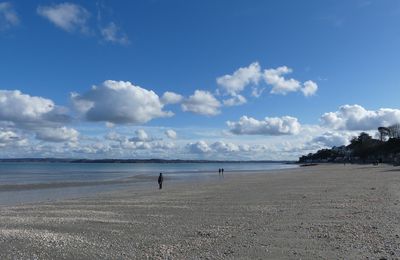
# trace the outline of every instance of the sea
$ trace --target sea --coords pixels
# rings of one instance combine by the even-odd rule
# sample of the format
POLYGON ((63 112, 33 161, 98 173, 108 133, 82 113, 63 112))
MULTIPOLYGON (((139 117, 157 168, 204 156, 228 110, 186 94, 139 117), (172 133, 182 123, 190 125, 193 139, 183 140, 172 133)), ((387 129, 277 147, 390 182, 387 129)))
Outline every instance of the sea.
POLYGON ((239 174, 249 174, 263 172, 267 174, 273 170, 287 169, 298 167, 294 164, 258 162, 236 162, 188 163, 71 163, 49 162, 0 162, 0 205, 17 205, 31 203, 43 202, 94 196, 108 192, 112 192, 119 189, 135 188, 140 189, 157 189, 157 176, 162 172, 164 177, 164 187, 171 183, 213 180, 220 181, 223 177, 218 174, 218 168, 224 168, 224 176, 239 174))

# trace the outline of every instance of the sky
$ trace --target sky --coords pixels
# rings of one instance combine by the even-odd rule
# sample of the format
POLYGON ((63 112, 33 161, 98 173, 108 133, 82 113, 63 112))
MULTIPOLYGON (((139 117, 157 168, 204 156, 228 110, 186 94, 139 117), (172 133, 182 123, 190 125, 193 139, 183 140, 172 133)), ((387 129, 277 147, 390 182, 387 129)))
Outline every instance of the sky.
POLYGON ((374 136, 378 127, 400 123, 399 92, 400 78, 398 70, 400 66, 400 2, 396 0, 340 0, 332 1, 307 0, 303 1, 275 0, 219 0, 189 1, 185 0, 51 1, 0 1, 0 157, 120 158, 207 159, 230 160, 295 160, 300 156, 323 148, 348 144, 351 137, 365 131, 374 136))

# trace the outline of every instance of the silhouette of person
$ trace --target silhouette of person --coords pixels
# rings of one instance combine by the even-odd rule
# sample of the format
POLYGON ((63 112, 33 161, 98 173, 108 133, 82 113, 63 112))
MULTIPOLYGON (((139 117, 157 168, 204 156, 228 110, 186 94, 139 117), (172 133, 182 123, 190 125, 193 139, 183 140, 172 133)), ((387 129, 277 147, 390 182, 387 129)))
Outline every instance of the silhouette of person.
POLYGON ((219 169, 218 172, 219 170, 219 175, 221 175, 221 168, 219 168, 219 169))
POLYGON ((159 189, 162 189, 163 180, 163 176, 161 172, 158 178, 159 189))
POLYGON ((224 168, 221 169, 222 175, 224 175, 224 168))

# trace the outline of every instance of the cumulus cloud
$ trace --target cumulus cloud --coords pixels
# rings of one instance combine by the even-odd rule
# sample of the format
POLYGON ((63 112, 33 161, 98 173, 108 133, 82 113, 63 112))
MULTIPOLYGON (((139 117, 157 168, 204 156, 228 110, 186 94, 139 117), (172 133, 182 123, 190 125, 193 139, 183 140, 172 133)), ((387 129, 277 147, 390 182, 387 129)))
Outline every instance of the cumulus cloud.
POLYGON ((219 109, 221 105, 220 103, 210 92, 201 90, 196 90, 195 93, 185 100, 184 100, 182 105, 181 106, 183 111, 187 112, 187 111, 203 115, 212 116, 216 115, 220 113, 219 109))
POLYGON ((199 142, 189 143, 187 146, 190 152, 192 153, 199 154, 197 153, 203 154, 209 152, 211 152, 211 149, 205 141, 197 141, 199 142))
POLYGON ((318 85, 314 82, 310 80, 303 83, 303 88, 301 90, 306 97, 310 96, 315 95, 318 89, 318 85))
POLYGON ((0 31, 2 30, 6 30, 12 27, 17 26, 20 22, 20 20, 18 16, 11 3, 7 2, 4 2, 0 3, 0 31))
POLYGON ((152 140, 151 136, 150 138, 146 131, 142 129, 139 129, 135 131, 136 136, 130 139, 128 139, 132 142, 145 142, 150 141, 152 140))
POLYGON ((233 143, 227 143, 222 141, 218 141, 214 143, 211 146, 212 149, 218 152, 223 152, 221 153, 230 152, 239 152, 241 149, 241 147, 233 143))
POLYGON ((111 148, 108 144, 100 143, 99 142, 97 143, 89 144, 80 146, 75 148, 72 150, 74 153, 81 154, 86 154, 84 155, 91 154, 102 154, 100 155, 108 154, 110 153, 112 149, 111 148))
POLYGON ((53 101, 42 97, 32 96, 23 93, 18 90, 0 90, 0 121, 7 121, 16 124, 28 126, 29 125, 40 125, 54 123, 61 123, 69 120, 66 109, 55 105, 53 101))
POLYGON ((151 148, 159 151, 170 150, 176 147, 174 143, 166 141, 159 140, 151 143, 151 148))
POLYGON ((222 101, 225 106, 236 106, 244 104, 247 102, 246 98, 244 96, 237 94, 234 95, 234 96, 228 99, 222 101))
POLYGON ((258 120, 251 117, 243 116, 236 122, 228 121, 227 124, 229 128, 231 133, 238 135, 289 135, 298 134, 300 130, 301 126, 297 118, 286 116, 280 118, 278 117, 267 117, 262 120, 258 120))
POLYGON ((266 145, 258 144, 254 145, 242 144, 238 144, 230 142, 222 141, 210 142, 200 141, 188 143, 185 148, 186 153, 202 158, 206 158, 212 160, 224 160, 241 159, 245 160, 254 159, 265 159, 264 155, 266 151, 270 151, 272 149, 266 145))
POLYGON ((14 132, 9 130, 4 130, 0 129, 0 147, 3 147, 7 145, 15 143, 17 141, 21 140, 20 136, 14 132))
POLYGON ((26 122, 37 121, 42 120, 44 116, 54 109, 54 105, 53 101, 41 97, 37 97, 24 94, 17 90, 12 91, 4 90, 0 90, 0 120, 4 121, 21 122, 26 122))
POLYGON ((287 93, 301 91, 305 97, 315 95, 318 89, 318 85, 314 82, 310 80, 307 81, 302 84, 301 82, 293 78, 287 79, 284 76, 293 72, 294 71, 286 66, 282 66, 275 69, 265 69, 263 76, 266 83, 272 86, 271 94, 277 94, 286 95, 287 93))
POLYGON ((61 125, 70 121, 70 117, 66 108, 55 105, 52 100, 41 97, 27 95, 17 90, 12 91, 8 90, 0 90, 0 122, 4 122, 8 123, 10 128, 22 130, 26 132, 31 132, 35 134, 37 139, 53 142, 70 141, 76 141, 79 133, 73 129, 67 128, 61 125))
POLYGON ((176 93, 167 91, 168 92, 165 92, 161 98, 161 102, 166 105, 167 104, 175 104, 179 103, 183 100, 183 96, 176 93))
POLYGON ((272 86, 271 94, 277 94, 286 95, 287 93, 301 91, 305 97, 315 95, 318 89, 318 84, 310 80, 307 81, 302 84, 301 82, 293 78, 287 79, 284 76, 293 72, 294 71, 286 66, 282 66, 275 69, 269 69, 265 70, 263 76, 266 83, 272 86))
POLYGON ((104 40, 110 42, 125 45, 129 44, 130 42, 126 34, 122 32, 120 28, 113 22, 110 22, 108 25, 100 29, 101 35, 102 35, 104 40))
POLYGON ((74 93, 71 96, 72 101, 77 110, 84 114, 85 118, 89 121, 101 121, 119 124, 129 123, 136 124, 143 124, 155 118, 166 117, 173 116, 172 112, 162 110, 164 106, 159 97, 155 92, 136 86, 129 82, 108 80, 101 85, 92 87, 92 89, 82 95, 74 93))
POLYGON ((118 151, 120 155, 121 154, 126 154, 127 151, 134 152, 140 151, 144 152, 149 156, 153 156, 159 152, 167 152, 171 149, 175 147, 175 145, 173 142, 165 141, 161 139, 151 137, 144 129, 139 129, 135 131, 135 136, 129 139, 126 135, 120 134, 114 131, 109 133, 105 136, 105 139, 112 142, 110 146, 114 152, 118 151))
POLYGON ((237 70, 231 75, 225 75, 217 78, 217 84, 227 93, 231 95, 237 94, 244 90, 245 87, 250 84, 258 84, 261 77, 261 70, 260 66, 258 62, 254 62, 247 67, 242 67, 237 70))
POLYGON ((359 105, 345 105, 340 107, 338 111, 334 112, 329 112, 322 115, 321 119, 322 125, 328 127, 332 129, 347 130, 374 130, 381 126, 388 126, 393 124, 400 123, 400 109, 383 108, 376 110, 367 110, 359 105))
POLYGON ((116 141, 120 142, 125 140, 126 138, 123 136, 114 131, 113 131, 111 132, 110 132, 105 135, 105 139, 107 140, 116 141))
POLYGON ((289 68, 285 66, 284 66, 273 69, 268 69, 264 71, 264 77, 265 81, 273 87, 271 91, 272 94, 280 94, 285 95, 290 92, 294 92, 299 90, 301 86, 300 82, 294 79, 287 79, 283 76, 292 72, 292 69, 289 68))
POLYGON ((66 31, 70 32, 79 31, 86 34, 89 30, 87 23, 90 16, 90 14, 86 9, 79 5, 71 3, 65 2, 66 3, 55 4, 47 6, 39 6, 37 9, 37 13, 41 16, 47 19, 55 25, 60 28, 66 31))
POLYGON ((0 143, 9 142, 14 141, 12 140, 18 139, 18 135, 17 134, 13 132, 8 130, 6 131, 0 129, 0 143))
POLYGON ((76 130, 72 128, 68 128, 64 126, 65 127, 49 128, 45 128, 41 129, 36 132, 36 138, 40 140, 52 142, 77 142, 78 140, 79 132, 76 130))
POLYGON ((326 132, 314 138, 311 142, 312 143, 318 143, 325 147, 329 147, 346 145, 350 142, 349 141, 353 135, 351 133, 337 132, 333 132, 329 131, 331 132, 326 132))
POLYGON ((165 133, 166 136, 171 139, 175 139, 177 138, 177 134, 174 130, 170 129, 168 130, 166 130, 165 133))
POLYGON ((142 149, 145 147, 144 144, 146 144, 146 146, 151 147, 146 143, 148 142, 140 141, 134 141, 135 137, 133 138, 128 138, 127 136, 117 133, 113 132, 108 134, 104 137, 108 140, 112 141, 117 142, 117 144, 113 143, 113 144, 109 146, 115 149, 119 150, 118 149, 122 151, 127 150, 142 149))
POLYGON ((244 96, 239 102, 238 96, 247 86, 252 85, 251 96, 259 98, 265 89, 266 88, 257 86, 262 78, 266 84, 273 86, 269 93, 285 95, 291 92, 301 91, 306 96, 311 96, 315 94, 318 89, 318 87, 316 83, 310 80, 303 83, 293 78, 287 79, 285 75, 292 73, 292 69, 286 66, 282 66, 274 69, 265 69, 262 73, 261 68, 258 62, 254 62, 247 67, 240 68, 231 75, 226 75, 217 78, 217 84, 224 94, 232 95, 232 98, 226 100, 227 105, 233 104, 238 105, 246 103, 244 96))
POLYGON ((250 147, 246 145, 245 146, 227 142, 222 141, 218 141, 210 144, 204 141, 197 141, 199 142, 195 142, 187 144, 187 147, 190 153, 195 154, 208 154, 213 157, 216 153, 234 153, 242 151, 249 151, 250 147))
POLYGON ((138 140, 141 141, 146 141, 150 139, 150 138, 146 131, 142 129, 138 129, 140 130, 136 130, 136 135, 138 140))

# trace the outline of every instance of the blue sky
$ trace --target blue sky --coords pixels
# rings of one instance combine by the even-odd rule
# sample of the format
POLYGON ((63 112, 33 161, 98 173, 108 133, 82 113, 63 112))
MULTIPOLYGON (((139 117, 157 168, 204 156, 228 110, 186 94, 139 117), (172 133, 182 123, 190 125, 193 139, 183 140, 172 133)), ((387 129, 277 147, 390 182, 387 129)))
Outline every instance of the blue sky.
POLYGON ((251 159, 295 159, 298 155, 328 146, 345 144, 351 136, 361 131, 373 131, 380 125, 394 124, 400 121, 398 86, 400 82, 397 69, 400 64, 400 54, 397 50, 400 43, 400 2, 394 0, 314 1, 246 1, 242 0, 218 1, 149 0, 145 1, 0 1, 0 72, 0 157, 44 156, 97 158, 102 157, 133 157, 251 159), (165 92, 175 93, 173 102, 162 97, 165 92))

